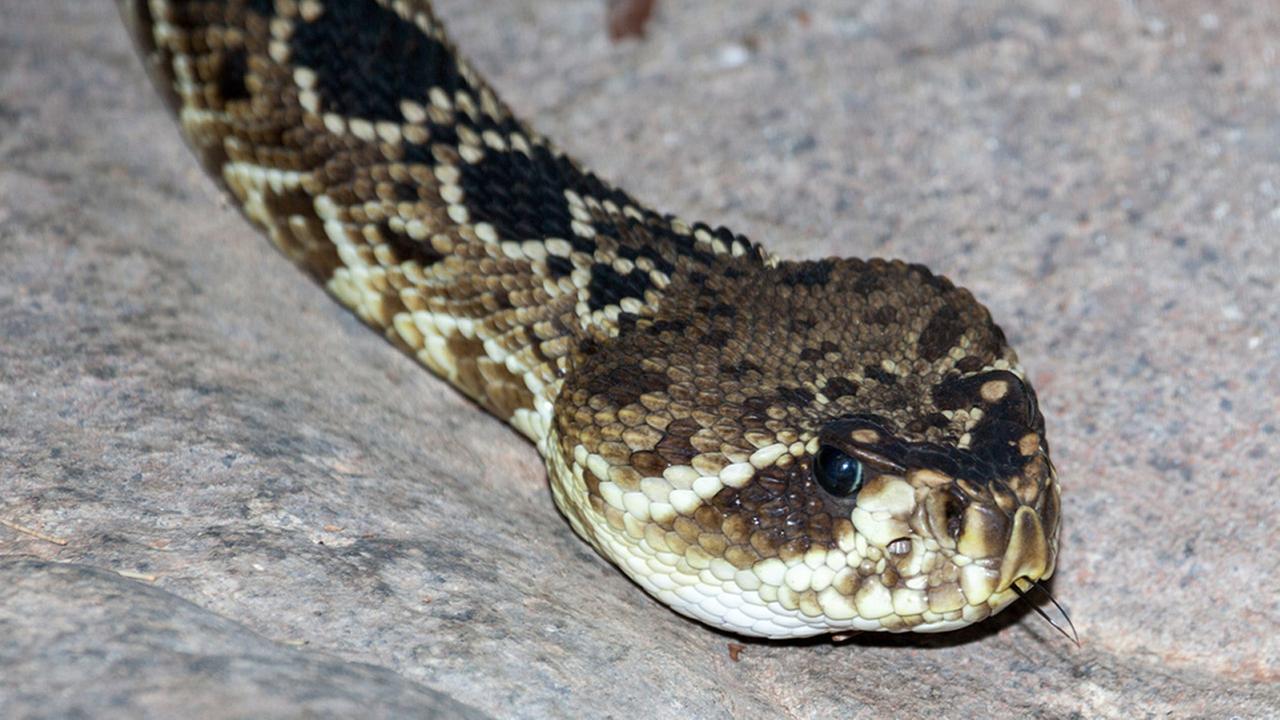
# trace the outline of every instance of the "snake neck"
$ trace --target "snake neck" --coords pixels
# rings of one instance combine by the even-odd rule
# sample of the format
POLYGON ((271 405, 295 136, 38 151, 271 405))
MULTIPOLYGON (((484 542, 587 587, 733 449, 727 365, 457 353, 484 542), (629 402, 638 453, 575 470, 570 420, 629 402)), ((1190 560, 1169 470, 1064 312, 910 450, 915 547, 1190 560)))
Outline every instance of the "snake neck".
POLYGON ((244 214, 265 231, 276 246, 372 327, 535 442, 544 439, 556 397, 584 347, 597 347, 641 325, 655 323, 665 307, 686 307, 670 300, 730 266, 745 273, 766 263, 763 251, 730 232, 654 212, 577 164, 517 117, 460 55, 426 1, 352 0, 337 2, 119 0, 125 16, 164 96, 178 115, 185 136, 209 171, 221 181, 244 214))

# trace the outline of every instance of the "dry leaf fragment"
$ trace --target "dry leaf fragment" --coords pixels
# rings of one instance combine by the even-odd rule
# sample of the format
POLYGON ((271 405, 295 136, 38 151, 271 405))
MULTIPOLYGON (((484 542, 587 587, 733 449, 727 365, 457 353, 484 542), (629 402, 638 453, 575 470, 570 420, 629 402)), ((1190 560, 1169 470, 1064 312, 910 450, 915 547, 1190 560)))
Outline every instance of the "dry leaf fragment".
POLYGON ((629 37, 643 37, 646 25, 651 17, 657 0, 608 0, 607 17, 607 26, 610 39, 616 41, 629 37))

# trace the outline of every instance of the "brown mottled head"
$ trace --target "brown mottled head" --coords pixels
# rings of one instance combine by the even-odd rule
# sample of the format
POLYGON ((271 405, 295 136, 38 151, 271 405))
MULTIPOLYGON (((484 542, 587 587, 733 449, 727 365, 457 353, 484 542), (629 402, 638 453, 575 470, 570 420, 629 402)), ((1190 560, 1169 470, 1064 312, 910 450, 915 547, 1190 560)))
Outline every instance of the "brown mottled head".
POLYGON ((673 285, 659 314, 634 323, 598 353, 582 356, 561 397, 559 437, 581 476, 591 517, 581 518, 588 535, 647 589, 682 612, 747 634, 797 636, 853 629, 942 631, 983 619, 1015 599, 1014 584, 1048 577, 1054 568, 1058 527, 1058 492, 1036 400, 1000 330, 970 294, 921 267, 880 260, 766 264, 743 260, 673 285))

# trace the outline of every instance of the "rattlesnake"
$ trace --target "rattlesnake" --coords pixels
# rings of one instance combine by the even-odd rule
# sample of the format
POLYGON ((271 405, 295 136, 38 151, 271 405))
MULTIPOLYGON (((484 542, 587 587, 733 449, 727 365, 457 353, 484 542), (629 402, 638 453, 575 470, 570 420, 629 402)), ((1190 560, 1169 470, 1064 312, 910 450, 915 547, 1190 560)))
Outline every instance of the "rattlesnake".
POLYGON ((1059 490, 1034 392, 998 326, 971 294, 921 266, 886 260, 783 261, 729 230, 657 213, 575 163, 515 116, 452 46, 427 0, 119 0, 142 55, 201 161, 276 246, 385 337, 532 440, 546 461, 555 501, 575 531, 649 593, 682 614, 742 635, 792 637, 857 630, 947 631, 988 617, 1055 568, 1059 522, 1059 490))

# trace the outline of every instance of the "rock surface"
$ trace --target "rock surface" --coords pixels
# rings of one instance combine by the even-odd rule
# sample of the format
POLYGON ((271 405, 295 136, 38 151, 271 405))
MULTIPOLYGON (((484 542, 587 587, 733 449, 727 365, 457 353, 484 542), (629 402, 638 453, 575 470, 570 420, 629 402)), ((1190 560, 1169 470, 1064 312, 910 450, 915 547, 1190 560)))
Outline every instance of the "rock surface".
POLYGON ((661 3, 644 42, 607 43, 600 0, 441 1, 459 43, 522 113, 594 167, 658 207, 729 225, 789 256, 892 255, 924 262, 974 290, 1004 326, 1036 381, 1065 489, 1063 553, 1054 589, 1082 634, 1078 650, 1024 609, 947 637, 863 636, 848 642, 765 643, 731 638, 686 621, 651 601, 574 537, 553 506, 534 450, 357 323, 271 250, 203 177, 148 84, 109 2, 9 0, 0 29, 0 523, 0 716, 171 716, 180 708, 206 717, 404 715, 560 717, 1263 716, 1280 709, 1280 302, 1280 9, 1268 2, 998 2, 994 0, 716 0, 661 3))
POLYGON ((47 717, 292 717, 307 711, 319 716, 398 718, 411 717, 492 718, 387 669, 294 648, 267 639, 230 620, 155 588, 124 578, 114 572, 80 564, 11 560, 0 562, 0 574, 7 582, 0 590, 0 623, 8 640, 0 648, 0 664, 7 678, 18 678, 0 699, 0 717, 13 718, 31 715, 47 717))

